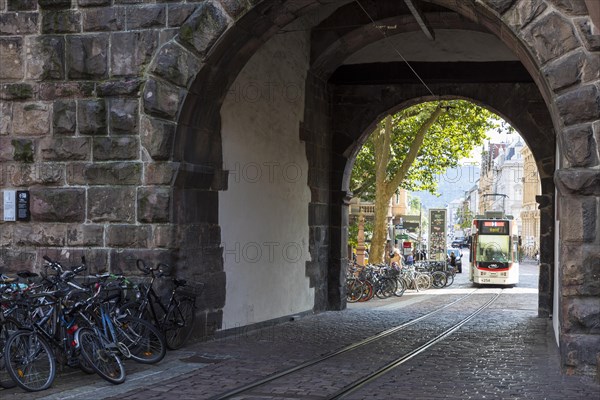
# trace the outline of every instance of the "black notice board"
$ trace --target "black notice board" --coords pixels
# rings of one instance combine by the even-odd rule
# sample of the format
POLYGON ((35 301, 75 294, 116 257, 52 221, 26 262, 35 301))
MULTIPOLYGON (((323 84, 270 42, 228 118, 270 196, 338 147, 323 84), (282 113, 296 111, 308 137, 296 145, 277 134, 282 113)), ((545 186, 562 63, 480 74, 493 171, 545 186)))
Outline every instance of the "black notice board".
POLYGON ((30 195, 29 191, 17 191, 16 196, 16 209, 17 207, 16 217, 17 221, 29 221, 31 216, 30 213, 30 195))

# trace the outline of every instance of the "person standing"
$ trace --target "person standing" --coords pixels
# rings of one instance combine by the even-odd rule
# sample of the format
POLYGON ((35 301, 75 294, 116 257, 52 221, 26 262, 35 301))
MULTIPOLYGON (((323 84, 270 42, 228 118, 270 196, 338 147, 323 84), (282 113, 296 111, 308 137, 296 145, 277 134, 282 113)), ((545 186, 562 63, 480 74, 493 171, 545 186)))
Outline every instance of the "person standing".
POLYGON ((449 262, 452 269, 456 269, 456 256, 454 252, 452 251, 450 254, 450 260, 449 262))
POLYGON ((396 244, 392 249, 390 253, 390 265, 395 268, 400 269, 402 267, 400 250, 398 248, 396 244))

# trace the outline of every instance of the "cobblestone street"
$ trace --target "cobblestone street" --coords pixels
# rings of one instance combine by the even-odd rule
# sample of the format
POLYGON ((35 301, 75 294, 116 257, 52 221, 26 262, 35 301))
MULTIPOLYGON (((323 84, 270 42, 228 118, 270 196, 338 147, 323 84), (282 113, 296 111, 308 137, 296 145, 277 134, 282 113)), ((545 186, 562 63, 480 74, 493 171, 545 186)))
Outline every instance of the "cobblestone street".
MULTIPOLYGON (((537 264, 522 264, 520 285, 514 288, 484 288, 421 323, 410 326, 376 347, 368 347, 369 351, 361 350, 360 356, 345 355, 343 360, 329 361, 326 366, 304 372, 300 378, 294 375, 275 385, 258 388, 252 395, 235 397, 249 399, 310 399, 323 398, 335 392, 341 381, 357 379, 387 362, 386 357, 399 355, 404 346, 425 342, 428 332, 449 325, 495 293, 502 292, 499 298, 486 310, 448 337, 371 384, 351 394, 351 399, 566 399, 595 399, 600 397, 600 386, 589 378, 560 375, 559 359, 550 320, 537 318, 537 264)), ((105 383, 95 376, 77 372, 58 376, 53 387, 44 392, 26 394, 26 399, 181 399, 206 399, 353 343, 415 318, 456 300, 474 291, 465 270, 450 288, 429 290, 419 293, 407 291, 403 297, 352 304, 344 312, 330 312, 300 317, 289 322, 260 330, 191 345, 182 350, 171 352, 159 365, 143 366, 127 362, 128 379, 124 384, 116 386, 105 383)), ((2 399, 22 399, 24 392, 17 388, 0 391, 2 399)))

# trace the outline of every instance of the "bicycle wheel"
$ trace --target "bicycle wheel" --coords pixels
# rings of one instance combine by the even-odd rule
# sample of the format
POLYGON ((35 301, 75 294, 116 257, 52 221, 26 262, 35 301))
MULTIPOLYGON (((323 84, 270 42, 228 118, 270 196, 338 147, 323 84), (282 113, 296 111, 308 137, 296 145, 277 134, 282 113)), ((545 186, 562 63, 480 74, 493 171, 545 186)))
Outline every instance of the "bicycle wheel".
POLYGON ((421 274, 419 274, 415 279, 415 283, 417 286, 419 291, 422 290, 426 290, 430 288, 432 283, 430 278, 429 275, 421 274))
POLYGON ((381 283, 381 294, 385 297, 383 298, 388 298, 390 297, 396 292, 397 288, 397 283, 395 279, 388 278, 384 278, 381 283))
POLYGON ((406 289, 406 285, 404 279, 400 276, 396 278, 396 283, 397 287, 395 292, 394 293, 395 296, 400 297, 403 295, 406 289))
POLYGON ((432 286, 436 288, 443 288, 447 283, 447 277, 445 273, 440 271, 436 271, 431 274, 432 279, 432 286))
POLYGON ((130 353, 130 358, 140 363, 149 364, 157 363, 163 359, 166 353, 166 342, 160 330, 150 323, 144 320, 137 318, 126 316, 125 317, 113 318, 113 322, 118 342, 126 346, 130 353))
POLYGON ((183 298, 178 298, 171 308, 169 310, 162 326, 162 331, 164 332, 167 346, 169 349, 174 350, 181 348, 187 341, 191 335, 194 327, 195 317, 195 300, 185 297, 183 298))
POLYGON ((454 274, 448 274, 447 272, 446 276, 447 280, 445 286, 451 286, 454 281, 454 274))
POLYGON ((81 328, 77 333, 76 337, 80 347, 81 355, 92 369, 101 377, 107 381, 114 384, 119 384, 125 381, 126 375, 124 366, 120 358, 110 349, 105 345, 100 335, 90 328, 81 328))
POLYGON ((363 289, 361 298, 360 298, 359 302, 364 302, 368 301, 372 299, 374 295, 374 289, 372 283, 369 281, 364 281, 363 285, 363 289))
POLYGON ((358 279, 348 279, 346 285, 346 298, 347 302, 352 303, 358 302, 361 298, 363 289, 362 290, 362 285, 358 279))
POLYGON ((54 355, 50 347, 45 340, 34 331, 24 330, 20 330, 13 333, 7 340, 4 354, 5 364, 7 371, 15 383, 22 388, 30 392, 44 390, 50 387, 54 380, 56 373, 56 363, 54 355))
POLYGON ((16 386, 16 382, 12 379, 7 370, 5 366, 4 352, 8 338, 15 332, 20 329, 20 327, 17 321, 11 318, 6 317, 4 320, 0 320, 0 387, 7 389, 11 388, 16 386))

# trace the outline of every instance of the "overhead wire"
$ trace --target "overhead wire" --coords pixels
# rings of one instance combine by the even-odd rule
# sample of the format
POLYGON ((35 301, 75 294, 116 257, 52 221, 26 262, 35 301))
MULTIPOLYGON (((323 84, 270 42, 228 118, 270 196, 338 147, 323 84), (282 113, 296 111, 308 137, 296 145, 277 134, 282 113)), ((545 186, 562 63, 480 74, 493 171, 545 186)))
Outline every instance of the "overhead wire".
POLYGON ((437 97, 416 71, 401 53, 393 43, 389 40, 389 38, 381 28, 377 25, 375 21, 363 6, 359 0, 354 0, 371 21, 373 25, 382 35, 386 44, 391 47, 394 51, 403 61, 432 96, 437 97))

